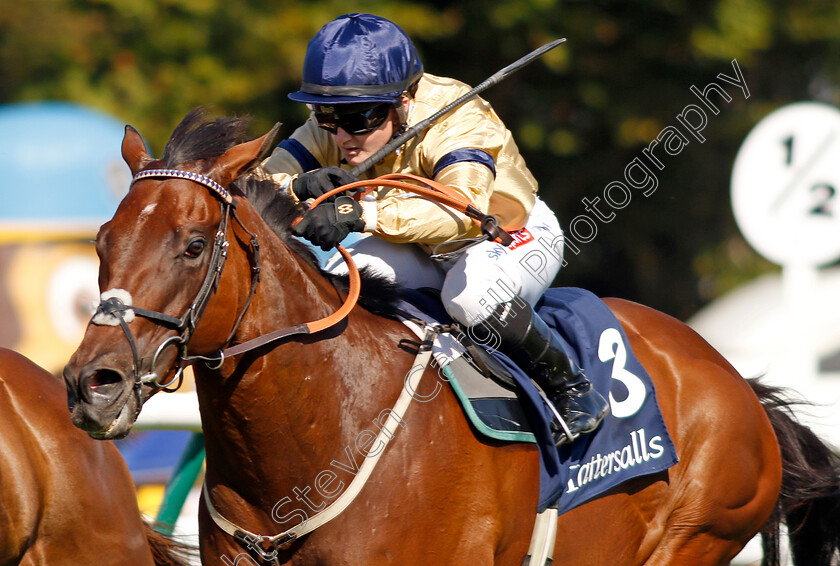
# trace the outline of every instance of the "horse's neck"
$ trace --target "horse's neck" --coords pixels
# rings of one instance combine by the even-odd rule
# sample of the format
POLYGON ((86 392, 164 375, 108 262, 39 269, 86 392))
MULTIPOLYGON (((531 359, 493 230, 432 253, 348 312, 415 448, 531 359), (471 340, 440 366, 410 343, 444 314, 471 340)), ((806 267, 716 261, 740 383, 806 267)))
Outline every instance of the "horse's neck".
MULTIPOLYGON (((230 497, 244 499, 266 512, 283 496, 294 497, 293 488, 310 485, 320 472, 331 469, 333 459, 352 469, 360 460, 354 444, 360 432, 372 428, 372 421, 395 401, 412 360, 411 354, 397 348, 401 340, 408 337, 406 329, 397 322, 382 319, 357 308, 346 321, 315 335, 283 341, 260 356, 245 354, 235 364, 228 362, 220 373, 200 369, 197 381, 207 445, 208 480, 227 486, 234 492, 230 497)), ((342 301, 338 293, 319 273, 277 240, 263 245, 262 276, 258 290, 235 338, 239 343, 277 329, 319 319, 336 310, 342 301)))

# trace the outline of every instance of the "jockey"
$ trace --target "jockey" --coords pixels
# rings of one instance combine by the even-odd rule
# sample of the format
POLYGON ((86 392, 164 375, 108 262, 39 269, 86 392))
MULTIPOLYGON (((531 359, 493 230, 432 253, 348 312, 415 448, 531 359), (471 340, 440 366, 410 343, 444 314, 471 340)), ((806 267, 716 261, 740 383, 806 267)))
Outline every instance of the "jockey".
MULTIPOLYGON (((420 196, 384 187, 359 202, 343 196, 310 210, 292 231, 328 252, 351 232, 364 233, 363 237, 347 248, 356 262, 411 288, 432 287, 439 290, 447 312, 475 338, 488 342, 510 356, 541 388, 569 426, 572 437, 595 430, 610 407, 570 359, 562 342, 532 309, 562 267, 563 233, 554 214, 537 196, 537 185, 509 132, 487 101, 475 96, 371 168, 365 179, 392 173, 410 173, 435 180, 457 191, 477 208, 495 216, 502 227, 517 229, 515 243, 508 247, 490 241, 464 246, 462 240, 482 235, 471 219, 420 196), (450 253, 430 256, 440 244, 448 245, 450 253)), ((396 24, 375 15, 352 13, 327 23, 307 45, 301 89, 288 96, 313 110, 307 122, 279 145, 262 166, 297 202, 315 198, 336 187, 358 180, 349 172, 412 124, 418 123, 469 90, 467 84, 426 73, 413 43, 396 24)), ((343 262, 333 257, 325 268, 334 273, 347 272, 343 262)))

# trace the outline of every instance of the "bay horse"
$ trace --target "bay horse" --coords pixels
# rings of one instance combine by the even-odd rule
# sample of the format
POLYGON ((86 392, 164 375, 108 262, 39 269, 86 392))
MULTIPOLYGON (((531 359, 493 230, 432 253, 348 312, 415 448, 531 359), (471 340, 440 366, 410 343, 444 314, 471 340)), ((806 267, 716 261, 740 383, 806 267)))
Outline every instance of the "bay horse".
POLYGON ((96 441, 74 426, 68 417, 66 390, 61 380, 22 355, 7 349, 0 349, 0 498, 0 565, 86 565, 142 566, 187 564, 184 549, 151 529, 142 519, 138 506, 134 484, 122 457, 113 443, 96 441))
MULTIPOLYGON (((135 177, 129 192, 96 238, 103 302, 64 372, 73 423, 98 439, 126 436, 147 397, 176 380, 179 366, 193 362, 206 448, 206 479, 199 514, 200 553, 204 564, 374 565, 520 565, 527 552, 537 504, 538 455, 534 445, 488 441, 471 429, 453 392, 429 369, 416 392, 428 401, 410 406, 363 488, 345 509, 308 535, 288 534, 289 524, 306 525, 346 490, 370 457, 373 438, 363 436, 399 396, 412 369, 419 340, 402 323, 382 315, 381 289, 374 291, 369 308, 358 307, 335 324, 314 327, 303 324, 331 317, 347 294, 290 235, 289 223, 301 213, 270 181, 247 174, 272 150, 279 125, 259 139, 244 141, 247 119, 207 118, 194 110, 177 126, 160 159, 151 158, 139 133, 128 125, 121 154, 135 177), (220 359, 219 350, 231 351, 278 331, 284 337, 220 359)), ((823 442, 794 420, 778 392, 742 378, 724 358, 685 324, 642 305, 606 298, 651 378, 680 462, 666 471, 634 479, 558 517, 554 565, 726 565, 756 533, 764 532, 765 564, 778 563, 778 524, 787 519, 796 564, 828 566, 838 550, 838 482, 835 457, 823 442)))

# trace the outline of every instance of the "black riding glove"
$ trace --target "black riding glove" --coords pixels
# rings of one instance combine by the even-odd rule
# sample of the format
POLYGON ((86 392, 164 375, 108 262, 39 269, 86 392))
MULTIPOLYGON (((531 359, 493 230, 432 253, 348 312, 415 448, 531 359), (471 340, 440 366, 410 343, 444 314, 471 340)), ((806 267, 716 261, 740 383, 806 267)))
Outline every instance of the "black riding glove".
MULTIPOLYGON (((293 191, 300 201, 305 201, 312 198, 317 198, 331 190, 344 185, 358 181, 357 178, 347 171, 335 166, 331 166, 318 169, 307 172, 300 175, 293 181, 292 186, 293 191)), ((331 201, 335 199, 335 195, 326 200, 331 201)))
POLYGON ((305 238, 325 251, 329 251, 345 238, 350 232, 361 232, 364 228, 366 223, 361 219, 362 207, 358 202, 347 196, 339 196, 334 203, 323 203, 308 211, 303 218, 292 230, 292 234, 305 238))

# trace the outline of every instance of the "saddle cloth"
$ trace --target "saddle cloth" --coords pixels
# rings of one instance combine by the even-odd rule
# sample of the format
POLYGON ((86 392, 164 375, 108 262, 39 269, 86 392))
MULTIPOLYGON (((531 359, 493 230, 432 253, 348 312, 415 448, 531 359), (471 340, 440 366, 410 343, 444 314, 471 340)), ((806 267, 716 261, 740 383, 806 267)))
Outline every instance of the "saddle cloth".
MULTIPOLYGON (((434 356, 453 388, 474 428, 480 433, 499 440, 537 443, 540 460, 539 512, 555 504, 559 513, 567 511, 632 478, 655 473, 669 468, 679 460, 661 414, 651 380, 633 353, 621 325, 602 300, 584 289, 567 287, 549 289, 536 307, 536 311, 569 347, 570 352, 595 388, 610 401, 611 411, 594 433, 583 435, 571 443, 555 447, 549 428, 552 415, 532 381, 503 353, 487 348, 488 352, 512 374, 518 385, 517 392, 511 392, 487 378, 478 378, 464 351, 450 334, 441 335, 435 344, 434 356)), ((433 302, 423 293, 409 290, 404 293, 406 304, 404 310, 428 322, 446 324, 451 322, 439 302, 433 302)))

